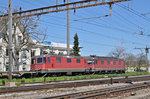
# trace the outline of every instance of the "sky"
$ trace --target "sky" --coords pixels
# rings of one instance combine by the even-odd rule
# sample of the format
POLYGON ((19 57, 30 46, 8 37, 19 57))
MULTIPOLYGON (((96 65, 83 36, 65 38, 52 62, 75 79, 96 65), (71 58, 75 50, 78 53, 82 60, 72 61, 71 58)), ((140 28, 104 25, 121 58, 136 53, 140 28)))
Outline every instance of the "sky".
MULTIPOLYGON (((150 13, 150 0, 132 0, 130 1, 118 3, 112 5, 112 12, 111 16, 105 17, 104 16, 110 14, 109 5, 107 5, 77 9, 75 13, 72 9, 70 12, 70 44, 73 44, 74 39, 73 38, 76 32, 78 34, 79 40, 79 44, 83 47, 81 51, 82 55, 83 56, 92 55, 103 56, 107 56, 109 52, 119 47, 122 47, 122 40, 123 42, 123 49, 124 47, 126 53, 132 53, 136 55, 141 53, 141 51, 133 48, 144 48, 147 46, 150 47, 150 13)), ((39 27, 41 31, 45 31, 47 35, 45 41, 48 41, 60 43, 66 43, 67 41, 67 13, 68 12, 65 11, 61 12, 53 13, 41 15, 39 17, 39 27)), ((13 9, 18 9, 21 7, 23 11, 28 10, 55 5, 56 1, 57 0, 12 0, 13 4, 13 9)), ((10 0, 0 0, 0 10, 4 12, 7 7, 8 9, 8 1, 10 0)), ((65 0, 58 0, 60 5, 65 0)), ((78 0, 70 0, 70 2, 80 1, 78 0)), ((145 50, 143 49, 142 52, 145 53, 145 50)), ((150 60, 150 56, 149 54, 149 58, 150 60)), ((108 1, 110 0, 105 0, 108 1)))

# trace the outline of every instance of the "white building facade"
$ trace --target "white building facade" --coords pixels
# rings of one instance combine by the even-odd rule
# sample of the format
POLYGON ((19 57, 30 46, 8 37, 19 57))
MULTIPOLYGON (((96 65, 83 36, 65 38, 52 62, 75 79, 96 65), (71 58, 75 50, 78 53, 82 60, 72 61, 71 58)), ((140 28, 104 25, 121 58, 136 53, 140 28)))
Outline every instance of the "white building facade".
MULTIPOLYGON (((29 49, 31 50, 25 51, 27 50, 20 52, 19 53, 19 71, 30 71, 31 59, 31 57, 41 55, 65 55, 67 54, 67 50, 66 46, 68 45, 62 43, 58 43, 52 42, 49 44, 41 43, 37 43, 35 42, 36 45, 32 48, 29 49)), ((8 71, 9 60, 8 53, 8 49, 7 46, 6 48, 7 44, 4 44, 2 41, 2 37, 0 40, 0 72, 4 72, 8 71)), ((71 49, 69 50, 72 50, 73 45, 70 45, 71 49)), ((12 71, 15 71, 14 66, 13 67, 14 70, 12 71)))
MULTIPOLYGON (((63 55, 67 54, 67 48, 66 50, 67 45, 62 43, 48 42, 46 42, 40 43, 34 40, 31 40, 30 38, 30 42, 32 42, 33 46, 29 48, 26 47, 28 46, 25 46, 20 49, 22 49, 18 54, 20 55, 18 55, 19 57, 18 68, 16 69, 15 65, 12 66, 13 71, 30 71, 31 59, 32 56, 42 55, 55 54, 59 55, 63 55)), ((2 26, 0 22, 1 27, 0 25, 0 72, 4 72, 8 71, 9 61, 9 60, 8 41, 7 43, 8 39, 8 38, 4 40, 4 39, 7 33, 8 36, 7 27, 8 26, 2 26)), ((16 29, 16 33, 14 34, 13 32, 13 42, 12 40, 13 46, 13 53, 15 49, 14 43, 15 44, 14 42, 18 42, 16 43, 19 44, 23 38, 22 32, 20 28, 18 26, 16 29)), ((73 46, 74 45, 70 45, 71 51, 73 46)), ((13 65, 15 62, 15 61, 13 58, 13 65)))

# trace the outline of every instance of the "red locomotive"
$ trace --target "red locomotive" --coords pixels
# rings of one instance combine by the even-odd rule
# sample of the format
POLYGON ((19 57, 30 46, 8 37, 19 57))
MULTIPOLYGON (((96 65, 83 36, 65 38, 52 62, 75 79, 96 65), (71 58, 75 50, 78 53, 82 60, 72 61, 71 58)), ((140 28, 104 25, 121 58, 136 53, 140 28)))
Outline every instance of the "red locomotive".
POLYGON ((66 75, 89 73, 124 73, 125 71, 125 65, 123 60, 117 58, 111 57, 106 57, 90 56, 86 57, 70 56, 66 56, 52 55, 49 55, 45 56, 37 56, 32 58, 31 65, 31 69, 32 71, 36 71, 41 73, 58 74, 68 74, 66 75))

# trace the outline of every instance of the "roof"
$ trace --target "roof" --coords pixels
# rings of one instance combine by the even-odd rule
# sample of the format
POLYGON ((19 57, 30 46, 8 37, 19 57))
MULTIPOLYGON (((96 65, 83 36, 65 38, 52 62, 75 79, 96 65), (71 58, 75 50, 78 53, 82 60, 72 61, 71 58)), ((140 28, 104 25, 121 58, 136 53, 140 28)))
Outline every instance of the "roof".
POLYGON ((35 56, 31 58, 38 57, 47 57, 45 56, 54 57, 58 57, 71 58, 84 58, 86 57, 78 56, 74 56, 62 55, 37 55, 39 56, 35 56))
POLYGON ((83 56, 90 59, 92 59, 90 58, 95 59, 108 60, 122 60, 124 59, 120 59, 116 57, 101 56, 92 55, 90 56, 83 56))
POLYGON ((75 56, 61 55, 38 55, 40 56, 35 56, 32 58, 37 57, 47 57, 45 56, 54 57, 59 57, 72 58, 84 58, 91 59, 95 59, 108 60, 123 60, 115 57, 111 57, 99 56, 94 57, 90 56, 75 56))
MULTIPOLYGON (((59 47, 66 48, 67 46, 67 44, 63 43, 50 42, 50 41, 39 42, 36 40, 32 40, 33 42, 40 46, 46 46, 55 47, 59 47)), ((70 48, 73 48, 73 45, 70 45, 70 48)))

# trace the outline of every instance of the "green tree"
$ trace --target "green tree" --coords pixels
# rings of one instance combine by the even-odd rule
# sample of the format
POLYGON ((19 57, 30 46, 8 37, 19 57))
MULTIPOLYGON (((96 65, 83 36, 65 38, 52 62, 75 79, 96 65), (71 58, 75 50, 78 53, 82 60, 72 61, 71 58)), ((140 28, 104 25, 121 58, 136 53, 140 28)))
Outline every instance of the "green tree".
POLYGON ((79 51, 80 53, 80 48, 82 47, 79 47, 79 44, 77 32, 74 37, 74 42, 73 51, 73 55, 78 56, 80 56, 79 51))

